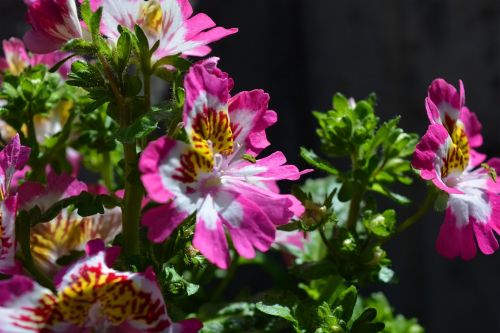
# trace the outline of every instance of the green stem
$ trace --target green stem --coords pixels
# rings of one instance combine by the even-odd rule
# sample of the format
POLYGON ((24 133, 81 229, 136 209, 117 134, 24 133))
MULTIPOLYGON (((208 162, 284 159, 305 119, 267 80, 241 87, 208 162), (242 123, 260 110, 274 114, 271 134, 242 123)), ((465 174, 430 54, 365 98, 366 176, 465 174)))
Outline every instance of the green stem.
POLYGON ((122 220, 124 243, 125 256, 133 256, 139 254, 139 226, 141 207, 144 191, 140 181, 137 167, 138 163, 138 156, 135 142, 130 144, 124 144, 125 160, 125 192, 122 207, 122 220))
POLYGON ((103 178, 104 183, 109 192, 112 193, 114 188, 113 166, 112 165, 111 161, 110 152, 108 151, 104 151, 102 157, 101 174, 103 178))
MULTIPOLYGON (((141 207, 144 191, 139 178, 137 146, 136 141, 124 145, 125 179, 125 189, 124 198, 122 204, 122 225, 124 244, 124 254, 128 257, 139 255, 140 249, 139 227, 141 207)), ((129 126, 133 121, 131 111, 128 107, 124 97, 121 93, 120 88, 106 59, 102 54, 98 53, 98 57, 102 65, 115 99, 117 106, 120 111, 120 124, 123 128, 129 126)))
POLYGON ((426 198, 415 214, 410 217, 401 223, 396 230, 396 234, 403 232, 405 230, 421 219, 433 206, 436 199, 438 195, 438 191, 434 189, 430 189, 427 194, 426 198))
POLYGON ((357 221, 359 216, 362 197, 363 197, 364 190, 358 189, 354 194, 352 198, 350 203, 349 212, 346 224, 347 229, 351 231, 355 231, 357 221))
MULTIPOLYGON (((346 224, 346 228, 352 232, 355 232, 356 227, 356 223, 360 212, 361 203, 365 189, 365 186, 356 189, 351 200, 349 210, 348 216, 346 224)), ((351 160, 353 175, 355 172, 358 168, 358 152, 357 147, 354 147, 351 156, 351 160)))

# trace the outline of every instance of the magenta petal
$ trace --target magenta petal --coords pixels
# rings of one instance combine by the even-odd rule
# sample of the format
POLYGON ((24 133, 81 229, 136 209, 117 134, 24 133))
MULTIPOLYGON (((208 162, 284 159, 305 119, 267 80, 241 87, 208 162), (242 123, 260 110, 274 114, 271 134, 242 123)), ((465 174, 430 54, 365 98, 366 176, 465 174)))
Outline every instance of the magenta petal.
POLYGON ((207 228, 206 221, 201 216, 197 219, 193 241, 193 246, 199 250, 208 260, 217 266, 222 269, 227 269, 230 264, 230 259, 228 246, 226 237, 223 226, 220 220, 218 220, 214 229, 207 228))
POLYGON ((428 98, 433 104, 426 102, 427 110, 431 123, 440 123, 444 124, 450 121, 454 122, 458 119, 460 111, 463 106, 462 102, 464 101, 463 90, 459 93, 454 86, 450 84, 443 79, 435 79, 431 84, 428 90, 428 98), (432 104, 437 108, 438 112, 434 109, 429 110, 429 105, 432 109, 432 104), (438 119, 444 117, 444 119, 438 119))
POLYGON ((155 207, 146 211, 143 215, 141 223, 147 227, 148 227, 148 239, 156 243, 162 242, 169 237, 174 230, 188 217, 188 213, 178 211, 175 206, 174 202, 170 202, 170 203, 155 207))
POLYGON ((160 203, 165 203, 172 199, 173 195, 164 185, 160 173, 160 167, 163 161, 167 158, 175 158, 179 156, 170 156, 173 152, 178 143, 176 141, 166 137, 162 137, 154 141, 150 142, 141 155, 139 163, 139 169, 142 174, 141 179, 147 192, 149 197, 153 200, 160 203))
POLYGON ((449 208, 447 209, 444 223, 441 226, 436 243, 436 249, 439 254, 448 259, 452 259, 460 255, 463 260, 470 260, 474 258, 477 250, 474 239, 473 227, 470 223, 462 227, 458 227, 455 223, 455 219, 449 208))
POLYGON ((460 119, 464 126, 468 139, 470 147, 480 147, 483 143, 483 138, 481 133, 482 129, 482 126, 477 117, 475 113, 471 112, 466 106, 461 109, 460 119))
POLYGON ((255 90, 242 92, 230 98, 228 108, 231 121, 231 125, 235 142, 242 144, 244 150, 249 149, 251 153, 257 155, 270 144, 266 136, 265 130, 276 122, 277 119, 276 112, 268 110, 269 95, 262 90, 255 90))
POLYGON ((175 323, 173 323, 172 328, 173 332, 188 333, 197 333, 203 326, 202 322, 197 319, 188 319, 175 323))
POLYGON ((27 277, 18 275, 11 278, 7 280, 0 281, 0 307, 7 305, 11 302, 15 300, 16 298, 21 297, 25 294, 31 292, 34 288, 35 284, 32 280, 27 277))
POLYGON ((237 201, 241 206, 243 210, 243 218, 240 224, 236 225, 225 221, 225 225, 231 236, 235 248, 240 255, 245 258, 250 259, 255 257, 255 248, 263 252, 268 250, 271 246, 275 238, 275 226, 263 212, 258 205, 242 196, 238 196, 237 201))
POLYGON ((474 221, 471 221, 478 245, 482 253, 488 255, 493 254, 497 249, 498 251, 499 246, 498 242, 495 237, 492 229, 487 223, 483 223, 474 221))
POLYGON ((283 195, 255 186, 246 183, 240 182, 233 187, 233 191, 237 193, 256 204, 273 224, 277 226, 288 223, 294 215, 293 209, 297 209, 297 202, 291 199, 292 196, 288 195, 283 195))
POLYGON ((21 145, 19 135, 17 134, 4 148, 0 153, 0 166, 2 169, 6 178, 5 181, 8 185, 13 177, 15 170, 21 170, 25 166, 28 161, 31 150, 29 147, 23 146, 21 145))
POLYGON ((275 180, 298 180, 301 175, 312 172, 312 169, 308 169, 303 171, 299 171, 297 167, 293 165, 286 165, 286 158, 282 152, 278 151, 264 158, 258 160, 255 164, 258 167, 266 167, 266 171, 259 174, 260 178, 261 177, 269 178, 275 180))
POLYGON ((32 30, 26 32, 23 38, 24 42, 25 42, 26 46, 31 52, 39 54, 46 54, 60 49, 63 43, 60 41, 51 39, 43 35, 32 30))

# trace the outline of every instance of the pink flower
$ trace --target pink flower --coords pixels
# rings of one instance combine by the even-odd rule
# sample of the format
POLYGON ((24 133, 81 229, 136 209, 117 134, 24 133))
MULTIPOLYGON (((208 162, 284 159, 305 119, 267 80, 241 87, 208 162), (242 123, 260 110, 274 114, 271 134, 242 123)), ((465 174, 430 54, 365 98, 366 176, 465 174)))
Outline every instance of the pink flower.
POLYGON ((56 280, 57 290, 56 294, 26 277, 18 276, 0 282, 0 328, 6 332, 45 332, 50 333, 61 332, 66 333, 95 331, 102 332, 163 332, 196 333, 203 326, 198 320, 192 319, 173 324, 167 313, 164 301, 153 271, 149 269, 144 273, 119 272, 111 268, 121 249, 114 247, 106 250, 102 241, 96 240, 88 243, 86 250, 88 256, 62 272, 56 280))
POLYGON ((15 271, 17 266, 15 260, 16 245, 15 236, 15 224, 18 202, 17 194, 11 195, 10 190, 11 183, 16 171, 22 170, 28 160, 30 152, 30 148, 21 145, 18 134, 13 139, 0 153, 0 232, 0 274, 11 274, 15 271))
POLYGON ((47 210, 54 204, 59 201, 70 197, 77 196, 88 189, 86 184, 69 175, 65 174, 58 175, 54 172, 50 172, 47 177, 47 186, 36 182, 27 182, 21 185, 18 191, 19 195, 19 204, 22 209, 29 210, 36 206, 40 208, 42 212, 47 210))
MULTIPOLYGON (((447 194, 448 199, 444 223, 441 227, 436 244, 437 251, 443 256, 450 259, 459 256, 465 260, 469 260, 476 256, 475 238, 481 251, 485 254, 493 254, 499 247, 493 232, 500 233, 500 186, 489 174, 487 169, 479 168, 475 169, 470 160, 468 138, 465 130, 460 126, 455 126, 452 130, 451 135, 446 127, 440 124, 432 124, 417 146, 413 161, 413 167, 419 171, 422 178, 433 182, 435 186, 447 194)), ((493 159, 488 162, 491 168, 500 171, 500 159, 493 159)))
POLYGON ((286 165, 286 159, 280 151, 261 159, 256 159, 257 155, 270 144, 266 138, 265 129, 276 122, 276 113, 267 109, 269 96, 261 90, 240 93, 232 97, 228 96, 232 81, 216 67, 217 59, 210 59, 194 65, 185 78, 186 99, 183 116, 190 144, 164 137, 150 143, 142 154, 139 165, 143 183, 151 199, 164 205, 148 210, 143 217, 143 224, 149 227, 149 237, 152 241, 161 242, 189 215, 196 212, 196 225, 193 245, 209 260, 221 268, 227 268, 230 262, 226 231, 230 234, 236 250, 242 257, 253 258, 256 250, 267 251, 275 239, 276 227, 289 222, 297 209, 297 201, 293 196, 277 194, 272 186, 276 180, 297 180, 302 173, 294 165, 286 165))
MULTIPOLYGON (((84 251, 86 243, 94 239, 100 239, 107 243, 111 242, 122 230, 121 208, 116 207, 112 209, 105 209, 104 213, 86 217, 82 217, 74 210, 66 208, 61 211, 56 218, 48 222, 39 224, 32 228, 31 233, 30 245, 34 260, 40 270, 49 276, 53 276, 62 268, 58 263, 58 259, 72 254, 78 251, 84 251)), ((92 186, 92 193, 101 194, 107 194, 106 190, 98 186, 92 186)), ((47 187, 46 197, 51 195, 51 189, 47 187)), ((22 189, 21 193, 25 197, 25 189, 22 189)), ((38 196, 34 196, 35 200, 40 200, 38 196)), ((61 175, 56 178, 61 181, 61 175)))
MULTIPOLYGON (((4 57, 0 59, 0 69, 3 73, 7 71, 11 74, 17 76, 21 74, 27 67, 34 66, 41 64, 50 68, 65 58, 68 54, 58 51, 45 54, 29 54, 26 49, 23 41, 16 38, 11 38, 8 40, 4 40, 3 45, 4 57)), ((59 73, 65 78, 69 72, 70 66, 70 62, 67 62, 59 69, 59 73)))
POLYGON ((32 29, 25 34, 24 39, 26 45, 31 52, 44 54, 58 50, 67 42, 72 39, 78 38, 82 38, 82 28, 78 16, 75 0, 25 0, 26 5, 28 6, 27 19, 32 29))
POLYGON ((103 16, 100 30, 115 44, 120 35, 117 29, 118 24, 132 30, 137 23, 147 35, 151 48, 158 40, 160 43, 159 48, 153 55, 153 59, 157 60, 163 57, 180 54, 187 56, 205 56, 212 50, 207 45, 237 32, 236 28, 226 29, 219 27, 206 15, 201 13, 192 16, 193 10, 188 0, 150 0, 146 2, 135 0, 91 0, 91 4, 94 10, 101 6, 103 7, 103 16))
POLYGON ((465 132, 469 147, 470 161, 473 166, 477 166, 483 162, 486 156, 473 149, 481 146, 483 142, 481 131, 482 127, 476 115, 465 106, 465 95, 463 83, 459 80, 459 91, 449 83, 442 79, 435 79, 428 88, 428 96, 425 101, 428 116, 431 124, 442 124, 448 131, 449 135, 457 134, 465 132), (453 131, 457 127, 461 127, 463 131, 453 131))

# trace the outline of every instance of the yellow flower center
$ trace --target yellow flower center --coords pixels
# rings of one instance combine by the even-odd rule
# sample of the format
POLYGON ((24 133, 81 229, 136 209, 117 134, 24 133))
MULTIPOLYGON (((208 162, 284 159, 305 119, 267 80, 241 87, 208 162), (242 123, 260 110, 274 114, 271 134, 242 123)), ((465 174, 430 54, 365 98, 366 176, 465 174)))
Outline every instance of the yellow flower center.
POLYGON ((468 138, 463 127, 457 124, 452 130, 450 134, 452 143, 448 150, 447 157, 443 160, 444 164, 441 170, 441 176, 444 178, 451 174, 456 172, 460 173, 464 171, 469 164, 470 154, 470 150, 469 145, 468 138))
POLYGON ((157 37, 160 33, 162 28, 163 18, 163 13, 161 5, 158 0, 150 0, 142 5, 141 10, 141 14, 143 21, 142 27, 147 34, 153 37, 157 37))
POLYGON ((25 69, 27 64, 25 62, 20 56, 16 55, 12 55, 9 60, 9 69, 12 75, 17 76, 19 76, 25 69))

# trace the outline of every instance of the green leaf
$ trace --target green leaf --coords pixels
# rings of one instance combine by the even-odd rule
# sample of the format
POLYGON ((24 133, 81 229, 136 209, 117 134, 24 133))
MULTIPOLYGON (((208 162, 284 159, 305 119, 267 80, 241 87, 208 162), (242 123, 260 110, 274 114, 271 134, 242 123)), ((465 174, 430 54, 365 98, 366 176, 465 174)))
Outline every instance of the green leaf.
POLYGON ((154 69, 168 65, 175 67, 176 69, 181 71, 185 71, 189 69, 191 65, 190 61, 184 58, 177 56, 167 56, 158 60, 154 65, 154 69))
POLYGON ((390 236, 393 232, 395 227, 396 219, 396 212, 391 209, 385 211, 381 214, 377 214, 368 218, 364 220, 364 226, 372 233, 379 237, 386 237, 390 236))
POLYGON ((300 156, 308 163, 319 170, 321 170, 333 175, 338 175, 338 170, 332 166, 329 162, 321 158, 314 152, 303 147, 301 147, 300 156))
POLYGON ((143 116, 138 119, 131 125, 125 128, 120 128, 116 133, 116 139, 123 143, 131 143, 137 140, 146 136, 155 130, 158 126, 158 121, 152 118, 150 113, 143 116))
POLYGON ((178 274, 174 267, 167 265, 163 265, 163 279, 161 280, 164 285, 167 292, 172 295, 179 296, 185 295, 189 296, 193 295, 199 291, 199 285, 191 283, 178 274))
POLYGON ((279 304, 268 305, 263 303, 264 302, 258 302, 256 305, 257 310, 261 311, 262 312, 271 316, 279 317, 293 323, 298 324, 296 319, 293 316, 290 308, 279 304))
POLYGON ((339 299, 343 309, 343 318, 346 322, 350 320, 356 303, 357 297, 357 290, 355 286, 350 286, 350 287, 343 291, 341 294, 339 299))
POLYGON ((353 323, 351 329, 351 333, 374 333, 382 331, 386 326, 382 323, 374 323, 372 322, 375 318, 377 314, 376 310, 372 308, 367 308, 353 323))
POLYGON ((394 192, 385 187, 380 184, 373 184, 370 190, 376 192, 385 196, 398 203, 398 204, 405 205, 412 203, 410 199, 404 196, 394 192))
POLYGON ((138 51, 140 55, 141 59, 145 57, 150 57, 149 48, 149 42, 147 37, 142 29, 139 25, 135 25, 134 29, 136 38, 137 38, 137 43, 138 51))
POLYGON ((121 34, 117 42, 115 57, 115 61, 117 68, 117 72, 121 73, 125 70, 131 55, 132 46, 131 41, 131 36, 129 31, 125 29, 121 34))
POLYGON ((91 18, 93 13, 91 9, 90 2, 89 0, 84 0, 81 5, 80 8, 81 15, 83 20, 86 24, 88 27, 90 24, 91 18))
POLYGON ((333 98, 332 105, 335 110, 343 112, 347 112, 350 108, 349 107, 349 102, 347 98, 343 95, 339 93, 336 93, 333 98))
POLYGON ((103 9, 102 7, 99 7, 92 15, 89 21, 89 30, 94 38, 100 35, 100 25, 102 17, 103 9))

